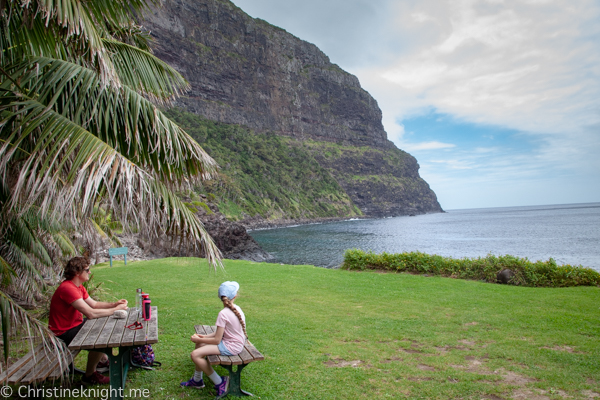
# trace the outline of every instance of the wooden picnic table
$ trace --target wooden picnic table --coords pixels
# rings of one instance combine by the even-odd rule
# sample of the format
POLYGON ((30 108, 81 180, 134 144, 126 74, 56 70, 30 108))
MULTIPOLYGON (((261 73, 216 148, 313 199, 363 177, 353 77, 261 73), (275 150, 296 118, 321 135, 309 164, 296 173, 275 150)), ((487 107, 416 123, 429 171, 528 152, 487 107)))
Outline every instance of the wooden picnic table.
POLYGON ((111 316, 88 320, 77 334, 68 347, 72 350, 92 350, 102 352, 108 355, 109 359, 110 386, 111 400, 119 400, 123 399, 126 378, 130 363, 131 350, 135 347, 158 342, 158 330, 157 307, 153 306, 150 321, 144 321, 135 310, 128 309, 127 318, 116 319, 111 316), (142 324, 142 329, 134 330, 126 328, 137 320, 142 324))

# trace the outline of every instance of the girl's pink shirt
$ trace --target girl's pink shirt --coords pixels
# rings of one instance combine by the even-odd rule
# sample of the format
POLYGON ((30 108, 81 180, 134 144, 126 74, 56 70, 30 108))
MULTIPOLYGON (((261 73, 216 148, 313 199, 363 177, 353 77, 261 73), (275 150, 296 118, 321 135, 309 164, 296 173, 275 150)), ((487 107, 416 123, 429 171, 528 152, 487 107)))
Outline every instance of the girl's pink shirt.
MULTIPOLYGON (((245 337, 242 326, 238 318, 230 309, 225 307, 219 312, 216 324, 217 327, 223 327, 224 331, 222 341, 232 354, 238 354, 242 352, 245 342, 245 337)), ((234 306, 239 312, 245 324, 245 316, 241 308, 236 305, 234 306)))

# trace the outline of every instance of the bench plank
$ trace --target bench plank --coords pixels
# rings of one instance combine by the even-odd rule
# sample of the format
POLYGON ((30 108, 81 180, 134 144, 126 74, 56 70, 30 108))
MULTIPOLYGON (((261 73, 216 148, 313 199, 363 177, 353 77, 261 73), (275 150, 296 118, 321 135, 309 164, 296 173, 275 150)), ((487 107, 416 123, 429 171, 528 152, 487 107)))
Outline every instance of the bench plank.
POLYGON ((240 358, 243 364, 247 364, 254 361, 254 359, 252 356, 245 347, 244 348, 242 351, 239 355, 240 358))
POLYGON ((16 384, 20 382, 35 366, 37 363, 39 358, 40 357, 37 356, 30 358, 28 362, 25 364, 8 379, 8 383, 11 384, 16 384))
POLYGON ((136 311, 130 310, 127 320, 127 322, 123 330, 123 334, 121 340, 120 346, 124 347, 133 345, 136 331, 125 327, 132 324, 137 320, 138 312, 136 311))
POLYGON ((157 318, 156 313, 156 307, 152 307, 154 308, 151 312, 151 320, 147 321, 140 319, 141 324, 143 325, 143 329, 135 330, 134 345, 140 346, 138 345, 144 345, 147 343, 149 326, 150 326, 152 322, 156 321, 157 318))
POLYGON ((39 380, 43 381, 52 371, 52 367, 56 367, 58 363, 58 358, 53 355, 53 354, 41 352, 33 369, 25 376, 21 379, 20 384, 30 384, 39 380))
POLYGON ((90 319, 92 320, 87 320, 80 330, 76 338, 69 344, 69 348, 77 349, 81 349, 81 345, 85 339, 90 330, 92 329, 96 321, 95 319, 90 319))
POLYGON ((38 345, 38 346, 28 353, 23 357, 14 363, 5 371, 0 375, 0 381, 5 381, 8 376, 9 378, 13 375, 29 362, 33 357, 33 355, 38 353, 43 347, 42 345, 38 345))
POLYGON ((121 339, 124 333, 124 330, 128 330, 125 327, 129 318, 129 314, 132 312, 128 308, 128 314, 126 318, 120 319, 116 319, 116 322, 110 337, 107 343, 107 347, 118 347, 121 342, 121 339))
POLYGON ((252 356, 254 359, 254 361, 259 361, 264 360, 264 357, 248 340, 245 347, 252 356))
POLYGON ((79 354, 80 350, 71 350, 63 355, 62 362, 64 368, 59 368, 58 363, 56 368, 52 371, 48 377, 48 379, 54 380, 62 376, 68 369, 70 364, 74 361, 75 357, 79 354))
POLYGON ((157 307, 152 305, 151 310, 152 317, 151 318, 151 323, 148 329, 147 335, 147 339, 146 343, 150 344, 159 342, 158 341, 158 327, 157 318, 158 320, 157 307), (156 323, 153 322, 156 321, 156 323))
POLYGON ((109 340, 111 336, 118 319, 113 318, 109 317, 106 322, 102 331, 98 336, 97 340, 95 341, 94 348, 106 348, 109 340))
MULTIPOLYGON (((85 339, 80 346, 81 349, 93 349, 98 338, 107 320, 108 319, 94 319, 97 321, 88 333, 85 339)), ((84 326, 88 324, 86 323, 84 326)))

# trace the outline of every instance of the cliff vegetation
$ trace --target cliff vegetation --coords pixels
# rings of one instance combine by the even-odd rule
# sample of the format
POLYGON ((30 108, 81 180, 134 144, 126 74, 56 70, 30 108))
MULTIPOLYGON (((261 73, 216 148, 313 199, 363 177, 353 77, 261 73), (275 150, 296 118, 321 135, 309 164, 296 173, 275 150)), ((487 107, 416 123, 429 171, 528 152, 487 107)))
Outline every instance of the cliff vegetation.
POLYGON ((243 126, 215 122, 177 108, 166 110, 167 115, 174 120, 192 136, 217 162, 221 168, 216 179, 204 182, 197 190, 206 195, 208 200, 217 204, 219 211, 231 220, 244 220, 255 218, 271 220, 286 219, 303 219, 353 217, 363 215, 360 211, 326 168, 321 167, 314 157, 315 145, 308 145, 290 138, 283 137, 270 133, 256 133, 243 126))

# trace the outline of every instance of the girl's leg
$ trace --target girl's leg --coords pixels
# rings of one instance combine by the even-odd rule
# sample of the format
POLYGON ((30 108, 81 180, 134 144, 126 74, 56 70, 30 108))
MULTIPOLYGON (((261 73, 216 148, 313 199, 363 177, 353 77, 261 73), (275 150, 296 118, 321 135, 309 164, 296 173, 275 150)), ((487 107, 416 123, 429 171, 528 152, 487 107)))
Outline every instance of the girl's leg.
POLYGON ((207 374, 207 376, 210 376, 216 372, 214 370, 206 358, 206 356, 211 355, 219 355, 220 351, 217 345, 205 345, 198 347, 192 351, 191 356, 192 360, 196 366, 196 370, 200 370, 207 374))
MULTIPOLYGON (((202 368, 202 365, 207 364, 212 369, 209 364, 204 358, 207 355, 220 354, 220 351, 218 350, 218 346, 211 346, 216 349, 210 349, 211 345, 201 344, 196 344, 195 349, 191 354, 191 358, 195 365, 195 371, 193 377, 189 381, 185 382, 181 382, 181 386, 187 387, 191 387, 195 388, 200 389, 205 387, 204 383, 202 379, 203 370, 207 368, 202 368)), ((214 375, 210 377, 214 382, 214 375)))

